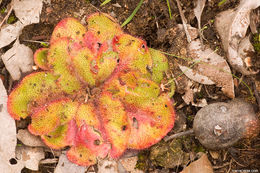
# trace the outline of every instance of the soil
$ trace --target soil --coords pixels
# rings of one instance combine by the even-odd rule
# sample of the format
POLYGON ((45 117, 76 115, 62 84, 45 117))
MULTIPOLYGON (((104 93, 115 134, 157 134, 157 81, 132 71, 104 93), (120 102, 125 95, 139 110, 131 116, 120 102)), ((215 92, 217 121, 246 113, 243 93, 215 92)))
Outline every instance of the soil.
MULTIPOLYGON (((141 7, 129 24, 124 27, 124 31, 132 35, 146 40, 148 46, 168 53, 176 55, 176 56, 168 56, 171 75, 182 77, 181 72, 178 68, 176 63, 182 63, 183 60, 176 58, 179 56, 186 56, 186 52, 187 43, 185 35, 179 36, 174 28, 182 22, 177 6, 176 1, 169 0, 172 14, 172 19, 170 19, 168 8, 166 0, 144 0, 141 7)), ((101 1, 97 0, 51 0, 51 4, 46 0, 41 14, 40 23, 27 26, 23 31, 20 37, 20 41, 35 50, 43 46, 38 43, 34 43, 31 41, 40 41, 49 42, 51 34, 55 25, 62 19, 66 17, 76 17, 84 23, 85 17, 94 12, 104 12, 109 14, 115 18, 121 25, 125 20, 137 6, 139 0, 113 0, 109 3, 101 7, 101 1)), ((260 138, 258 136, 250 140, 242 140, 236 145, 226 149, 215 151, 219 157, 214 157, 213 153, 202 146, 193 136, 187 136, 189 143, 189 148, 184 142, 181 147, 182 151, 190 156, 185 164, 171 168, 167 168, 149 160, 149 149, 141 153, 147 157, 146 163, 147 167, 139 167, 148 172, 179 172, 193 160, 197 158, 193 155, 200 151, 207 153, 215 172, 225 172, 245 170, 254 170, 258 172, 260 167, 259 157, 260 153, 260 138)), ((214 18, 220 12, 227 9, 236 7, 240 0, 227 0, 223 5, 219 6, 219 0, 210 0, 205 7, 202 16, 202 27, 207 26, 203 33, 205 38, 204 43, 214 50, 218 47, 220 55, 224 55, 221 42, 214 28, 214 18)), ((176 124, 175 127, 169 134, 187 130, 191 128, 194 116, 200 108, 185 104, 181 97, 184 93, 183 88, 180 83, 173 98, 176 104, 175 105, 179 120, 176 124)), ((231 100, 223 94, 219 87, 213 86, 204 86, 194 99, 195 101, 204 98, 209 102, 226 101, 231 100), (210 96, 216 96, 214 99, 210 96)), ((235 79, 236 84, 235 89, 235 96, 251 102, 260 117, 258 104, 255 96, 252 98, 247 87, 241 84, 235 79)), ((187 23, 194 27, 197 27, 197 21, 193 12, 194 2, 189 0, 180 0, 182 5, 182 9, 187 20, 187 23)), ((243 77, 243 81, 251 88, 253 92, 259 92, 260 86, 260 75, 257 76, 243 77)), ((10 88, 9 75, 0 61, 0 73, 3 78, 6 88, 10 88)), ((42 173, 53 172, 55 164, 45 165, 40 165, 40 169, 38 172, 42 173)), ((3 0, 0 9, 5 7, 11 1, 3 0)), ((46 158, 52 158, 53 156, 50 152, 46 152, 46 158)), ((241 74, 233 70, 232 71, 234 75, 241 77, 241 74)), ((24 173, 32 172, 27 169, 23 169, 24 173)), ((140 166, 143 160, 139 160, 140 166)))

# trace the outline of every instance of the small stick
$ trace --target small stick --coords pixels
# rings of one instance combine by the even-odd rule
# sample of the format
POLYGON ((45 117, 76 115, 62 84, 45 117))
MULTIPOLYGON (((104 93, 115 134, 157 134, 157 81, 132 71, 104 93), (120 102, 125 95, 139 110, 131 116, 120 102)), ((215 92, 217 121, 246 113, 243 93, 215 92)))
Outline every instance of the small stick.
POLYGON ((258 104, 259 110, 260 108, 260 98, 258 92, 256 88, 256 86, 255 82, 252 82, 254 93, 256 100, 258 104))
POLYGON ((181 7, 180 2, 179 0, 176 0, 179 11, 183 25, 186 35, 188 43, 192 42, 191 41, 191 37, 188 31, 187 26, 186 19, 183 12, 181 7))
POLYGON ((192 129, 182 132, 174 134, 170 136, 165 137, 164 140, 166 142, 175 138, 181 137, 182 136, 189 135, 194 133, 194 131, 195 130, 192 129))
POLYGON ((59 162, 58 161, 58 159, 56 158, 52 158, 54 159, 45 159, 40 161, 40 164, 51 164, 59 162))
POLYGON ((11 13, 13 9, 13 4, 11 2, 11 6, 7 14, 4 18, 0 24, 0 29, 2 27, 3 23, 7 20, 11 13))

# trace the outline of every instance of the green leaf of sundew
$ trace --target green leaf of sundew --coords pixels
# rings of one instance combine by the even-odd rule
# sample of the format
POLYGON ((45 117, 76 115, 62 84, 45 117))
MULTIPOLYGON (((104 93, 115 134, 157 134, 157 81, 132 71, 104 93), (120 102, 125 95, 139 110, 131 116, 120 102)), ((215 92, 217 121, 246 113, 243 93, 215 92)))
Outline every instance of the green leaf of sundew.
POLYGON ((69 122, 76 114, 78 104, 77 102, 73 102, 69 99, 60 99, 62 100, 57 100, 53 102, 52 102, 45 106, 41 108, 35 113, 31 116, 32 121, 28 128, 31 133, 37 135, 43 135, 48 133, 52 131, 58 126, 63 125, 69 122))
POLYGON ((80 127, 85 124, 93 127, 97 129, 100 128, 100 123, 97 116, 96 115, 96 109, 93 103, 88 102, 87 104, 81 104, 78 109, 77 114, 75 118, 76 123, 78 127, 80 127))
POLYGON ((75 55, 71 55, 71 60, 73 65, 76 72, 83 80, 84 81, 90 85, 90 86, 94 86, 95 85, 95 81, 94 77, 95 73, 92 71, 91 70, 91 62, 93 62, 94 58, 94 57, 90 50, 86 47, 83 48, 76 51, 78 52, 73 53, 71 53, 75 55))
POLYGON ((77 91, 81 88, 80 82, 75 75, 73 75, 72 71, 70 68, 70 57, 69 52, 70 48, 69 46, 70 40, 66 38, 62 38, 53 43, 50 47, 48 56, 47 58, 50 70, 56 75, 60 77, 57 81, 58 86, 59 85, 62 90, 69 94, 72 94, 77 91))
POLYGON ((163 78, 164 73, 167 72, 168 68, 168 61, 165 55, 160 52, 160 51, 150 48, 149 49, 153 62, 152 71, 152 80, 156 82, 156 83, 160 83, 163 78))
POLYGON ((141 76, 140 73, 133 71, 128 71, 124 72, 120 72, 115 74, 107 81, 106 82, 104 86, 104 90, 121 99, 124 103, 138 105, 145 101, 153 98, 157 98, 160 92, 160 88, 159 88, 158 84, 141 76))
POLYGON ((34 61, 37 66, 44 70, 48 70, 49 69, 48 65, 47 56, 48 52, 48 48, 41 48, 37 50, 34 54, 34 61))
POLYGON ((62 92, 58 87, 56 83, 57 77, 47 72, 36 72, 38 73, 33 73, 25 77, 20 83, 10 94, 8 98, 8 111, 13 118, 17 120, 21 118, 25 118, 30 115, 35 107, 41 106, 48 102, 50 100, 56 97, 58 96, 56 95, 62 96, 62 92))
POLYGON ((63 125, 61 125, 55 128, 54 131, 51 132, 45 135, 42 135, 41 137, 44 143, 48 146, 53 149, 61 149, 67 146, 70 146, 74 144, 75 142, 76 131, 77 131, 76 125, 74 120, 72 120, 67 123, 63 125))
POLYGON ((128 121, 125 110, 123 105, 119 99, 115 98, 109 93, 103 92, 100 98, 99 99, 99 106, 101 114, 100 114, 102 121, 106 134, 107 137, 112 146, 110 153, 111 158, 117 158, 122 155, 122 154, 126 149, 130 132, 128 121))
POLYGON ((142 149, 147 148, 154 144, 158 142, 173 128, 174 124, 175 113, 173 107, 172 103, 167 95, 162 95, 157 98, 151 99, 144 102, 141 105, 135 106, 136 105, 126 106, 127 116, 128 114, 131 130, 131 132, 129 140, 128 147, 132 149, 142 149))
POLYGON ((95 37, 99 38, 101 42, 102 43, 106 41, 111 40, 113 39, 115 35, 119 35, 123 33, 120 26, 119 25, 112 17, 104 13, 94 13, 87 18, 88 30, 94 33, 95 37))
POLYGON ((151 69, 152 65, 152 59, 149 50, 146 45, 146 42, 140 39, 139 39, 127 34, 123 34, 119 36, 114 38, 113 43, 113 47, 115 51, 119 53, 119 61, 120 59, 119 66, 121 63, 122 68, 129 68, 132 70, 137 70, 144 74, 149 73, 148 69, 151 69))
POLYGON ((71 18, 65 18, 58 23, 54 29, 53 33, 52 34, 50 44, 54 43, 57 40, 64 37, 69 38, 75 41, 79 41, 83 40, 83 38, 87 30, 86 30, 85 26, 82 25, 77 19, 71 18))
POLYGON ((93 165, 97 163, 97 154, 92 151, 87 147, 84 144, 80 143, 72 147, 67 151, 67 156, 68 160, 69 160, 74 163, 81 166, 89 166, 93 165))
POLYGON ((112 73, 115 69, 117 65, 118 55, 118 53, 111 51, 104 51, 98 58, 98 64, 99 70, 96 76, 95 75, 96 81, 96 83, 101 83, 105 81, 112 73))

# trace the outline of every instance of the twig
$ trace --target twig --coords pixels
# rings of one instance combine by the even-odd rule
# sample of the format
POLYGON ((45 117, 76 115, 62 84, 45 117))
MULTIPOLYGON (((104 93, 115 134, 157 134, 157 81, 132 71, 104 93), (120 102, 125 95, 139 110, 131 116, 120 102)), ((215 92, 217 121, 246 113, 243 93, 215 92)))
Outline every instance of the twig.
POLYGON ((213 169, 219 169, 230 165, 230 162, 223 164, 219 166, 213 166, 213 169))
POLYGON ((0 24, 0 29, 2 27, 3 23, 7 20, 11 13, 13 9, 13 5, 11 1, 11 6, 7 14, 4 18, 0 24))
POLYGON ((40 161, 39 163, 42 164, 50 164, 57 163, 58 162, 58 158, 54 158, 52 159, 45 159, 40 161))
POLYGON ((259 110, 260 108, 260 98, 258 92, 256 88, 256 86, 255 82, 252 82, 254 93, 256 100, 258 104, 259 110))
POLYGON ((191 129, 189 130, 175 134, 174 134, 170 136, 165 137, 164 140, 166 142, 175 138, 181 137, 182 136, 189 135, 194 133, 194 131, 195 130, 191 129))
POLYGON ((90 2, 89 4, 99 12, 101 12, 101 10, 92 4, 90 2))
POLYGON ((181 7, 180 2, 179 0, 176 0, 179 11, 183 25, 186 35, 188 43, 192 42, 191 41, 191 37, 188 31, 187 26, 186 19, 183 12, 181 7))
POLYGON ((232 166, 233 159, 231 159, 229 164, 229 168, 227 172, 228 173, 230 173, 232 166))

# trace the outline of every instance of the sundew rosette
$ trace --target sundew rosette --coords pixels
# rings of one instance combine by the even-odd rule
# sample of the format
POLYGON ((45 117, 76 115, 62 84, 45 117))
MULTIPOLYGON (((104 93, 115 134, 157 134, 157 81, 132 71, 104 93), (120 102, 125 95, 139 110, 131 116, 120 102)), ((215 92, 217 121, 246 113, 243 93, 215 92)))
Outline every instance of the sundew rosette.
POLYGON ((123 32, 118 23, 109 15, 102 13, 95 13, 86 18, 87 26, 82 25, 79 21, 73 18, 65 18, 57 24, 52 34, 49 48, 42 48, 36 51, 34 57, 35 64, 41 69, 23 78, 10 94, 8 100, 8 111, 13 118, 18 120, 30 117, 32 123, 27 127, 32 134, 40 136, 47 146, 53 149, 60 149, 69 148, 66 155, 70 161, 80 165, 87 166, 95 164, 98 159, 109 157, 117 159, 128 149, 135 149, 139 150, 147 148, 161 140, 173 127, 175 114, 172 102, 166 92, 161 91, 159 86, 168 68, 167 58, 159 51, 147 47, 146 42, 123 32))

